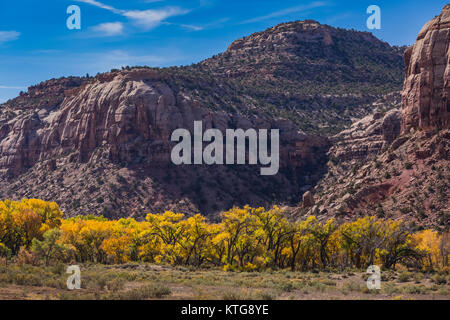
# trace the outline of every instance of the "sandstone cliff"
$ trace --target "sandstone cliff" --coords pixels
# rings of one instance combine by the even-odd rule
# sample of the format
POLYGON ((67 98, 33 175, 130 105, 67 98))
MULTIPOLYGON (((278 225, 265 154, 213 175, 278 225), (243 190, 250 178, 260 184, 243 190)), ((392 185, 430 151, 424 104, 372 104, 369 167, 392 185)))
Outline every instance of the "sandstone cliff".
POLYGON ((380 152, 388 147, 400 134, 401 114, 399 107, 397 95, 388 98, 393 99, 393 104, 388 107, 389 111, 378 110, 379 104, 386 104, 388 99, 381 100, 374 104, 374 109, 377 110, 373 114, 355 122, 349 129, 344 130, 331 138, 332 144, 329 154, 330 159, 334 162, 349 163, 354 164, 358 162, 373 160, 380 152))
POLYGON ((407 68, 403 94, 403 114, 402 131, 406 132, 412 129, 422 129, 447 128, 449 124, 450 102, 450 5, 446 5, 441 14, 430 21, 423 27, 419 34, 416 42, 413 47, 408 48, 405 54, 405 61, 407 68))
POLYGON ((5 183, 2 189, 3 198, 35 197, 58 201, 67 214, 93 213, 118 216, 144 216, 145 212, 171 209, 191 213, 201 212, 206 214, 215 213, 235 205, 251 204, 255 205, 281 201, 292 201, 305 184, 313 184, 320 173, 319 167, 309 170, 323 161, 328 144, 328 139, 309 135, 298 130, 292 121, 260 116, 247 116, 221 111, 214 112, 204 107, 183 90, 176 90, 163 72, 143 68, 114 72, 78 82, 78 87, 67 86, 66 79, 58 86, 52 81, 32 89, 13 104, 3 106, 0 121, 0 177, 5 183), (281 147, 281 172, 275 177, 260 177, 258 168, 234 166, 187 166, 177 167, 171 163, 170 153, 174 143, 170 142, 170 136, 175 129, 184 128, 192 130, 194 121, 202 121, 204 128, 217 128, 223 132, 228 128, 280 129, 281 147), (50 102, 32 99, 63 91, 64 98, 50 102))
POLYGON ((331 216, 344 220, 350 220, 356 216, 371 215, 386 218, 400 218, 409 222, 412 228, 428 226, 447 230, 450 223, 450 201, 448 196, 449 190, 450 131, 448 125, 450 120, 448 95, 450 90, 449 86, 450 54, 449 48, 450 36, 450 5, 446 5, 441 14, 426 24, 420 33, 415 45, 405 52, 405 61, 407 62, 406 77, 402 94, 402 111, 400 120, 399 111, 395 109, 384 114, 378 112, 354 123, 352 127, 333 137, 333 145, 329 153, 328 174, 315 186, 316 205, 307 211, 297 208, 297 214, 317 214, 324 218, 331 216))

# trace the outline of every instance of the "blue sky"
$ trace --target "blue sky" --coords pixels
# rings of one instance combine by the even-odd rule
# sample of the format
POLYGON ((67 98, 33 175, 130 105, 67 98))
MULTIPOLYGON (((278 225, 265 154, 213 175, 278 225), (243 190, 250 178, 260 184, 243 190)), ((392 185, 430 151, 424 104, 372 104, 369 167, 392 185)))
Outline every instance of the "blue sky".
POLYGON ((366 21, 368 17, 366 10, 369 5, 376 4, 381 8, 382 20, 382 29, 372 33, 393 45, 412 44, 421 28, 426 22, 439 13, 448 0, 425 1, 421 0, 348 0, 344 1, 332 0, 280 1, 256 0, 62 0, 0 0, 0 103, 15 96, 29 86, 54 77, 89 74, 93 75, 126 65, 170 66, 191 64, 224 51, 231 42, 239 38, 283 22, 311 19, 337 27, 367 31, 366 21), (66 12, 69 5, 78 5, 81 10, 81 30, 69 30, 66 26, 66 21, 69 16, 66 12))

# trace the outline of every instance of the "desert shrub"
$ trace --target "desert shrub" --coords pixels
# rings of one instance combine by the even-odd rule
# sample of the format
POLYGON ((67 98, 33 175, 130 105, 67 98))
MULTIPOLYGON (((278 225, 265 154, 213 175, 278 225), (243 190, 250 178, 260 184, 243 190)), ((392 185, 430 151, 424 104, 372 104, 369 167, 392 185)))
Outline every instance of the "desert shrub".
POLYGON ((434 283, 438 285, 442 285, 447 283, 447 280, 445 275, 437 274, 435 274, 431 279, 433 282, 434 283))
POLYGON ((282 283, 280 286, 281 290, 285 292, 290 292, 294 290, 295 288, 293 284, 291 283, 293 282, 285 282, 287 283, 282 283))
POLYGON ((36 275, 32 274, 22 273, 18 273, 14 275, 13 282, 18 285, 36 286, 40 286, 42 285, 42 281, 40 277, 36 275))
POLYGON ((15 258, 16 262, 20 265, 38 265, 39 263, 39 258, 34 254, 22 246, 19 250, 19 251, 16 257, 15 258))
POLYGON ((53 278, 42 279, 42 285, 48 287, 56 288, 61 289, 67 289, 66 279, 65 277, 57 279, 53 278))
POLYGON ((264 291, 259 294, 259 298, 262 300, 267 301, 275 300, 277 296, 274 292, 272 292, 264 291))
POLYGON ((222 300, 234 301, 238 300, 242 300, 246 299, 242 295, 237 292, 233 291, 226 291, 222 296, 222 300))
POLYGON ((426 294, 427 292, 426 288, 424 286, 420 286, 408 285, 403 288, 403 292, 409 294, 426 294))
POLYGON ((392 283, 387 283, 383 285, 382 286, 382 290, 386 293, 390 295, 398 293, 402 292, 401 291, 400 287, 392 283))
POLYGON ((108 282, 108 278, 106 275, 102 274, 88 274, 83 277, 83 281, 82 282, 83 286, 89 289, 95 290, 102 291, 104 290, 108 282))
POLYGON ((423 280, 424 276, 422 273, 416 273, 416 275, 415 273, 413 277, 415 282, 415 283, 419 283, 423 280))
POLYGON ((398 277, 398 281, 401 282, 406 282, 410 281, 411 275, 409 272, 405 271, 403 272, 401 272, 398 277))
POLYGON ((361 292, 363 287, 362 284, 356 281, 350 281, 346 283, 345 283, 343 287, 344 290, 359 292, 361 292))
POLYGON ((12 250, 7 247, 7 246, 0 242, 0 258, 3 260, 5 260, 1 263, 6 265, 8 260, 11 258, 12 254, 12 250))
POLYGON ((125 284, 125 280, 119 278, 115 278, 107 282, 106 287, 107 285, 108 290, 115 292, 122 290, 125 284))
POLYGON ((66 273, 66 265, 60 261, 53 266, 52 265, 51 270, 54 274, 61 275, 62 275, 66 273))
POLYGON ((144 300, 154 298, 160 299, 171 294, 171 290, 167 287, 163 285, 159 284, 152 284, 150 285, 146 285, 142 287, 133 289, 132 290, 120 293, 118 297, 122 300, 144 300))

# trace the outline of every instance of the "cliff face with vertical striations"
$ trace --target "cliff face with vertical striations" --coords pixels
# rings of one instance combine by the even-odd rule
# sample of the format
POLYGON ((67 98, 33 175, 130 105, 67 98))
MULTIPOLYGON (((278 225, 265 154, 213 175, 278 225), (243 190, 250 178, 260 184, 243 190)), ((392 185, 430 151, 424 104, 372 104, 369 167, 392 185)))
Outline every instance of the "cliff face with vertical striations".
POLYGON ((402 131, 406 132, 412 129, 422 129, 427 130, 435 128, 443 129, 449 125, 450 111, 450 5, 446 5, 441 14, 430 21, 423 27, 419 34, 416 42, 413 47, 408 48, 405 53, 406 75, 403 94, 403 112, 402 131))
POLYGON ((68 215, 92 213, 113 217, 134 216, 138 218, 149 212, 170 210, 211 215, 236 205, 267 205, 281 201, 292 201, 300 193, 303 185, 312 184, 321 174, 319 165, 324 162, 329 139, 302 133, 291 120, 273 118, 262 115, 245 116, 241 114, 210 110, 186 91, 177 89, 167 74, 155 69, 136 68, 104 74, 88 79, 79 79, 76 86, 66 79, 50 81, 32 88, 25 94, 3 106, 0 113, 0 173, 2 197, 16 199, 33 197, 56 201, 68 215), (258 166, 175 166, 171 161, 171 151, 175 144, 169 140, 174 130, 184 128, 193 132, 194 121, 202 121, 204 130, 215 127, 224 133, 226 129, 280 129, 280 173, 272 177, 261 177, 258 166))
POLYGON ((307 212, 297 209, 299 213, 319 214, 323 219, 333 216, 343 220, 350 220, 356 217, 366 215, 375 215, 381 218, 401 218, 409 222, 413 228, 426 226, 446 230, 450 224, 450 201, 448 196, 450 185, 450 131, 448 127, 450 122, 449 103, 450 86, 450 5, 446 5, 441 14, 426 24, 418 36, 416 44, 405 52, 406 70, 406 77, 402 94, 402 111, 393 110, 383 114, 378 112, 354 123, 352 127, 333 137, 333 145, 329 152, 328 172, 315 188, 316 198, 316 206, 307 212))

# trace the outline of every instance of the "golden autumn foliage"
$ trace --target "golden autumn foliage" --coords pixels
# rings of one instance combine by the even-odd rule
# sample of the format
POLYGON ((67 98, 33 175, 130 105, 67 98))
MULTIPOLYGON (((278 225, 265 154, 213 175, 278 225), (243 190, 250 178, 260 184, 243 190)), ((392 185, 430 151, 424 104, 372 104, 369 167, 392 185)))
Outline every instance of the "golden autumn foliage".
POLYGON ((394 268, 398 263, 421 269, 439 269, 448 267, 449 250, 448 233, 440 234, 428 229, 412 235, 401 221, 383 220, 367 217, 339 225, 332 219, 320 221, 313 215, 302 221, 294 222, 287 219, 278 206, 271 209, 245 207, 232 209, 222 214, 220 223, 210 223, 200 214, 187 218, 182 214, 168 211, 162 214, 148 214, 144 222, 132 219, 108 220, 102 217, 84 216, 62 220, 62 213, 56 204, 33 199, 18 202, 6 200, 0 203, 0 256, 9 258, 18 254, 22 256, 30 255, 47 264, 54 260, 67 260, 80 262, 111 263, 119 264, 131 261, 140 261, 161 264, 203 266, 219 266, 227 270, 259 270, 267 268, 290 268, 294 270, 303 270, 352 267, 363 268, 373 264, 381 265, 387 268, 394 268))
POLYGON ((57 204, 53 202, 47 202, 36 199, 25 199, 19 202, 6 200, 0 202, 0 242, 10 249, 14 255, 17 254, 21 246, 30 247, 34 238, 42 240, 45 232, 51 229, 59 227, 61 224, 62 213, 57 204))
POLYGON ((412 235, 414 245, 418 251, 422 254, 423 259, 422 268, 430 270, 442 267, 447 266, 450 254, 450 250, 449 235, 448 233, 441 236, 435 231, 431 230, 425 230, 412 235))

